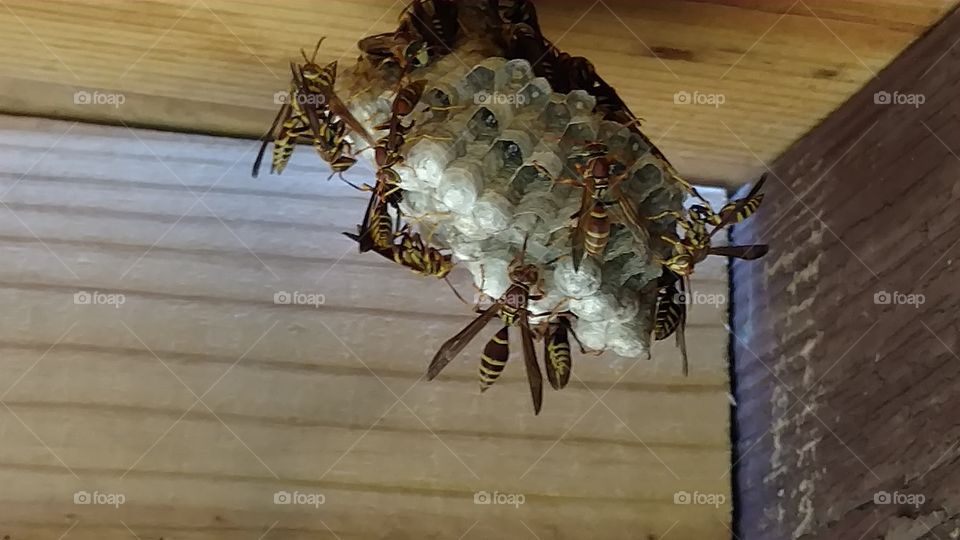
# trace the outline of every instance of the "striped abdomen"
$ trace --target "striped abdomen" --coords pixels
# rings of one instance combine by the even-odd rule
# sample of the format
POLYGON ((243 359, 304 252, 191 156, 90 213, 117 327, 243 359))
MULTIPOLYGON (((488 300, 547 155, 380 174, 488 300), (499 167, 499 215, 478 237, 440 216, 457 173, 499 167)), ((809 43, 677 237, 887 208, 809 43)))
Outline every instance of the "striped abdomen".
POLYGON ((606 209, 602 203, 596 202, 586 217, 587 221, 584 226, 584 248, 587 254, 597 257, 602 256, 608 241, 610 233, 611 225, 606 209))
POLYGON ((443 278, 452 270, 453 264, 451 256, 442 254, 438 249, 425 245, 419 235, 415 233, 411 236, 404 233, 399 249, 401 259, 400 264, 420 274, 443 278))
POLYGON ((481 391, 484 391, 497 380, 504 368, 509 356, 509 325, 505 325, 490 339, 484 348, 481 359, 479 371, 481 391))
POLYGON ((391 218, 387 211, 386 205, 382 204, 377 204, 374 213, 370 218, 372 240, 375 247, 383 249, 389 249, 393 244, 393 223, 391 218))
POLYGON ((349 169, 356 163, 356 159, 344 153, 340 153, 330 164, 331 170, 335 173, 342 173, 349 169))
POLYGON ((667 338, 673 334, 678 328, 682 322, 686 306, 683 304, 677 289, 674 285, 668 285, 659 289, 657 295, 657 304, 655 318, 654 339, 659 341, 667 338))
POLYGON ((565 322, 550 322, 550 331, 545 342, 546 373, 548 380, 553 388, 559 390, 566 386, 571 375, 572 361, 569 339, 565 322))
POLYGON ((284 170, 294 150, 297 138, 307 133, 307 128, 303 126, 300 119, 295 117, 292 117, 283 122, 281 129, 277 136, 273 142, 273 146, 271 172, 279 174, 284 170))
POLYGON ((722 222, 727 223, 740 223, 755 213, 763 200, 764 194, 760 193, 749 198, 744 202, 740 200, 733 201, 728 203, 721 208, 719 215, 722 222), (737 212, 737 206, 742 203, 742 204, 737 212))

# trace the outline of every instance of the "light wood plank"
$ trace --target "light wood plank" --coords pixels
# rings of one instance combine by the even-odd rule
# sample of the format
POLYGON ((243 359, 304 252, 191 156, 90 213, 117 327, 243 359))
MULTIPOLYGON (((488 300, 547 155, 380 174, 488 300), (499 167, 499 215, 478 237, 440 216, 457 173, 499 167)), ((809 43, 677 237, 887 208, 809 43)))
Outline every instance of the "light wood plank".
MULTIPOLYGON (((569 53, 588 57, 646 123, 646 128, 684 175, 737 185, 754 177, 774 158, 870 80, 904 48, 956 5, 953 0, 835 2, 831 0, 737 0, 646 2, 610 0, 601 3, 541 2, 538 8, 545 33, 569 53), (675 104, 676 92, 723 95, 722 106, 675 104)), ((0 23, 0 46, 15 53, 0 59, 0 111, 178 130, 257 137, 267 128, 274 112, 273 93, 284 87, 287 61, 322 35, 328 36, 320 56, 324 61, 340 57, 345 65, 357 56, 356 41, 363 36, 393 29, 403 4, 387 0, 331 1, 284 0, 265 3, 221 0, 159 0, 128 2, 116 0, 6 0, 0 23), (122 93, 126 101, 121 107, 74 104, 73 93, 80 89, 122 93)))
MULTIPOLYGON (((692 373, 684 379, 673 340, 656 345, 652 360, 576 356, 574 381, 562 392, 547 391, 542 415, 532 416, 524 373, 515 358, 494 389, 480 395, 476 379, 477 342, 433 383, 422 380, 429 355, 472 316, 441 282, 416 276, 367 254, 361 256, 339 232, 353 227, 366 202, 345 184, 323 181, 327 174, 304 152, 288 175, 262 180, 249 179, 250 142, 0 116, 0 146, 7 152, 0 168, 0 240, 7 262, 0 266, 0 382, 1 484, 0 519, 11 538, 57 538, 75 523, 67 538, 119 538, 128 536, 200 539, 236 537, 293 538, 522 537, 532 532, 541 538, 621 538, 625 529, 641 537, 726 538, 729 521, 729 458, 726 307, 694 306, 688 331, 692 373), (120 508, 72 504, 77 490, 121 493, 128 499, 120 508), (272 504, 278 490, 322 493, 327 500, 321 508, 272 504), (279 290, 322 293, 326 301, 319 307, 276 305, 272 295, 279 290), (524 494, 526 502, 519 508, 473 504, 477 490, 524 494), (673 504, 676 491, 716 493, 727 499, 717 506, 673 504), (124 295, 120 306, 74 304, 74 294, 82 291, 124 295)), ((724 260, 699 268, 692 284, 704 294, 727 295, 724 260)), ((471 290, 463 272, 454 281, 462 290, 471 290)), ((724 193, 707 191, 720 204, 724 193)))

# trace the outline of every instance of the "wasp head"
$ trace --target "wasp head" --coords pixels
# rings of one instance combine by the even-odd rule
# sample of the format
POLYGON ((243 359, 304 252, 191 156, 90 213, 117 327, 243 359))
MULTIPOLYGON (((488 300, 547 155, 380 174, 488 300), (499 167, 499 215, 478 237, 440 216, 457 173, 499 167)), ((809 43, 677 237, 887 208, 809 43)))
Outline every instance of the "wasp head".
POLYGON ((676 274, 683 276, 691 274, 693 270, 694 262, 692 255, 689 253, 680 253, 671 257, 662 263, 664 266, 676 274))
POLYGON ((696 204, 689 207, 689 211, 696 219, 705 222, 709 221, 710 217, 715 214, 712 210, 703 205, 696 204))
POLYGON ((404 57, 410 66, 414 68, 418 68, 426 66, 430 59, 427 43, 421 40, 417 40, 407 45, 403 52, 404 57))

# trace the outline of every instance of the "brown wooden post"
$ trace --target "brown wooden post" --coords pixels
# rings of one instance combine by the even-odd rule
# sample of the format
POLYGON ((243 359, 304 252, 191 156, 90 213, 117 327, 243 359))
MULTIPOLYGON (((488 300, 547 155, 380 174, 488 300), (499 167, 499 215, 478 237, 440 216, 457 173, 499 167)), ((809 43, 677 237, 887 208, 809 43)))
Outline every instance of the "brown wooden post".
POLYGON ((771 253, 760 262, 733 264, 733 315, 740 439, 736 451, 741 539, 957 538, 960 524, 960 328, 960 126, 960 13, 953 12, 774 163, 761 212, 733 232, 736 243, 770 242, 771 253))

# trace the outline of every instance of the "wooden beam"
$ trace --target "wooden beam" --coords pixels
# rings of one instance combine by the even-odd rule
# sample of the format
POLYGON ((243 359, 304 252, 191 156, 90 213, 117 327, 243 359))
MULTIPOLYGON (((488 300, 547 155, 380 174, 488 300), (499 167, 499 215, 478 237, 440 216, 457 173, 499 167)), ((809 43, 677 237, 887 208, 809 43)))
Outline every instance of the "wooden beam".
POLYGON ((862 90, 776 162, 760 214, 735 230, 736 242, 769 241, 772 251, 761 263, 733 265, 735 347, 740 442, 737 447, 741 539, 954 538, 958 533, 960 431, 954 419, 960 404, 960 338, 956 324, 960 204, 960 130, 956 94, 960 79, 960 14, 954 13, 908 50, 862 90))
MULTIPOLYGON (((839 2, 831 0, 736 0, 639 2, 628 0, 596 2, 537 2, 545 33, 567 52, 590 58, 645 122, 645 128, 685 176, 736 185, 749 181, 788 146, 837 107, 955 4, 954 0, 839 2)), ((265 132, 276 109, 272 94, 286 87, 286 65, 301 47, 310 47, 319 36, 328 36, 320 53, 323 60, 342 58, 346 65, 357 56, 356 41, 363 36, 392 29, 403 3, 389 0, 280 0, 264 3, 227 0, 6 0, 0 10, 0 48, 18 53, 0 57, 0 112, 255 138, 265 132), (74 103, 76 90, 123 95, 121 106, 74 103)))

